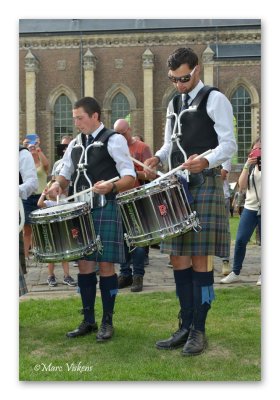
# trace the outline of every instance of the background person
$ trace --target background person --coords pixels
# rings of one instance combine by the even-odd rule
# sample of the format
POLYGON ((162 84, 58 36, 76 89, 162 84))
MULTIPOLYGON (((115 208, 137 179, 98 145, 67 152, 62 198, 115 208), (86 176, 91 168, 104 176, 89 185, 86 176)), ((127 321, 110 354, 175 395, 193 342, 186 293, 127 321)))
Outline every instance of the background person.
MULTIPOLYGON (((227 98, 217 90, 205 87, 200 78, 201 67, 198 63, 198 58, 191 48, 179 48, 170 55, 167 62, 168 66, 168 77, 180 94, 172 99, 168 106, 167 114, 174 112, 178 114, 193 103, 198 102, 198 109, 193 113, 185 112, 181 119, 181 125, 182 135, 180 143, 189 158, 185 163, 183 155, 178 146, 173 146, 171 157, 172 168, 182 164, 190 173, 190 189, 193 199, 192 208, 197 211, 202 229, 199 233, 191 231, 176 238, 162 242, 162 252, 170 254, 174 272, 176 291, 180 304, 180 314, 179 328, 169 339, 156 342, 157 349, 172 349, 183 346, 182 354, 188 356, 201 354, 205 349, 207 344, 205 332, 205 326, 207 315, 214 297, 213 282, 213 256, 223 257, 227 256, 229 243, 227 221, 225 214, 224 198, 222 184, 218 167, 225 161, 232 158, 237 149, 233 131, 233 116, 231 104, 227 98), (196 156, 212 148, 212 153, 197 160, 196 156)), ((168 119, 166 123, 164 143, 160 150, 156 152, 155 156, 144 163, 151 167, 155 167, 161 162, 165 162, 168 158, 174 124, 174 119, 168 119)))
MULTIPOLYGON (((25 200, 35 191, 37 190, 38 184, 37 174, 35 165, 34 160, 27 148, 23 146, 19 146, 19 195, 20 199, 25 200)), ((26 267, 24 251, 23 234, 20 230, 19 239, 19 297, 28 292, 24 276, 26 272, 26 267)))
POLYGON ((230 258, 230 249, 231 243, 230 228, 230 224, 229 220, 231 213, 230 214, 231 198, 229 180, 229 174, 231 170, 231 162, 232 161, 228 160, 222 164, 221 175, 222 180, 223 184, 223 190, 224 194, 225 204, 226 215, 228 223, 229 245, 229 252, 227 256, 222 258, 222 273, 225 277, 226 276, 230 273, 230 266, 229 262, 230 258))
POLYGON ((37 136, 36 142, 28 144, 28 149, 32 155, 35 165, 37 173, 38 185, 38 189, 26 199, 23 199, 23 203, 25 214, 25 222, 23 231, 24 247, 25 258, 28 259, 29 257, 29 251, 31 247, 32 237, 32 233, 29 216, 30 213, 38 208, 37 204, 40 196, 46 185, 47 181, 49 162, 42 150, 39 146, 38 138, 37 136))
MULTIPOLYGON (((258 137, 254 142, 247 160, 240 175, 238 183, 241 191, 246 189, 246 196, 244 208, 241 214, 235 242, 233 265, 232 272, 225 278, 221 279, 220 283, 226 284, 227 283, 234 283, 240 281, 240 274, 243 264, 245 258, 247 245, 257 225, 261 234, 261 139, 258 137)), ((261 286, 261 275, 256 283, 261 286)))
MULTIPOLYGON (((145 273, 145 269, 144 265, 145 261, 146 253, 145 247, 136 247, 131 253, 129 250, 125 242, 126 261, 120 264, 120 274, 118 278, 118 286, 120 289, 131 286, 131 292, 139 292, 143 290, 143 280, 145 273), (131 266, 131 261, 132 263, 132 269, 131 266)), ((114 125, 114 130, 124 136, 127 142, 131 157, 143 163, 147 159, 151 157, 152 153, 148 145, 132 136, 132 130, 128 123, 125 119, 118 119, 114 125)), ((155 177, 155 174, 152 174, 134 162, 137 178, 134 187, 140 186, 140 182, 145 182, 150 176, 155 177)))
MULTIPOLYGON (((49 195, 49 189, 54 181, 52 179, 47 185, 41 195, 39 199, 37 204, 39 208, 51 207, 57 205, 57 197, 61 197, 62 193, 62 189, 57 185, 52 191, 49 195)), ((64 273, 63 284, 73 287, 77 284, 74 279, 70 276, 69 269, 69 263, 66 261, 62 261, 62 265, 64 273)), ((48 275, 47 282, 50 287, 57 286, 57 281, 54 273, 55 265, 54 263, 48 263, 48 275)))
POLYGON ((57 147, 57 152, 60 157, 53 165, 52 172, 51 171, 52 179, 55 179, 55 176, 59 175, 59 173, 63 166, 63 162, 62 160, 65 152, 69 144, 73 138, 70 136, 66 135, 61 138, 61 142, 60 143, 57 147))

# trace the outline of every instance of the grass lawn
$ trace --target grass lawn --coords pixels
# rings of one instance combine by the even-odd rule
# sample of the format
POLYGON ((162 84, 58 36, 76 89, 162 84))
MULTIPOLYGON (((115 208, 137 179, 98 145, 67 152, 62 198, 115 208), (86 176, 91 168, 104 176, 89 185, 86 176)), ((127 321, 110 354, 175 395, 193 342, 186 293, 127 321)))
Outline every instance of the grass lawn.
MULTIPOLYGON (((143 293, 136 294, 126 293, 118 295, 114 318, 115 334, 112 340, 107 343, 96 343, 95 334, 76 339, 69 339, 65 336, 66 332, 76 327, 81 320, 81 316, 77 312, 82 306, 78 295, 66 299, 40 300, 32 299, 20 302, 19 359, 19 379, 25 381, 259 381, 261 377, 261 352, 260 287, 248 287, 216 289, 216 298, 208 315, 207 324, 207 334, 210 345, 204 354, 194 357, 184 357, 180 355, 181 349, 170 351, 158 351, 154 345, 157 340, 166 338, 177 329, 178 300, 173 292, 143 293)), ((101 311, 101 300, 98 296, 96 303, 97 322, 100 323, 101 311)))

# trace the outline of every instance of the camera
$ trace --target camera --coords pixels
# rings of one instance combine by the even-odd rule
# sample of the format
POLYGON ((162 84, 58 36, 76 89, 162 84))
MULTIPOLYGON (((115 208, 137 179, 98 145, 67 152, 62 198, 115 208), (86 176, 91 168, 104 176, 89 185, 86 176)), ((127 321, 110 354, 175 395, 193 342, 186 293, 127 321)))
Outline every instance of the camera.
POLYGON ((261 150, 260 148, 256 148, 252 150, 249 155, 250 158, 256 158, 261 157, 261 150))
POLYGON ((257 165, 260 172, 261 170, 261 149, 259 148, 255 148, 257 149, 254 149, 250 152, 249 157, 252 158, 257 158, 257 165))
POLYGON ((69 144, 58 144, 57 147, 57 153, 58 157, 62 158, 66 149, 67 149, 68 145, 69 144))

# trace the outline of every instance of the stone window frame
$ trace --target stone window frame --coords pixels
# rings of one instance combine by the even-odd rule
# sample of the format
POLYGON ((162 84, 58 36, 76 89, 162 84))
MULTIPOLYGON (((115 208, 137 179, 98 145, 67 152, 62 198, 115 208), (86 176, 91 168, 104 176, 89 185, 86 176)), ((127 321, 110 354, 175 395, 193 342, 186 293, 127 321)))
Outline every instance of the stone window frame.
MULTIPOLYGON (((259 118, 260 114, 260 98, 257 90, 253 84, 247 79, 243 77, 238 77, 233 80, 227 89, 225 93, 230 102, 233 95, 239 87, 243 87, 251 98, 251 144, 255 140, 258 135, 260 135, 260 122, 259 118)), ((246 161, 244 157, 244 160, 240 160, 240 164, 246 161)), ((238 135, 237 137, 237 145, 238 143, 238 135)))
POLYGON ((136 117, 137 103, 136 98, 132 90, 127 86, 123 84, 117 83, 112 85, 106 93, 104 98, 102 110, 102 115, 103 113, 102 119, 106 127, 112 128, 112 102, 115 96, 120 93, 124 95, 129 103, 130 111, 130 124, 132 124, 136 117))
MULTIPOLYGON (((52 90, 48 95, 46 107, 46 111, 49 116, 49 131, 50 133, 47 139, 47 146, 53 162, 55 161, 55 155, 56 151, 55 147, 54 126, 54 110, 55 104, 57 100, 61 95, 65 95, 70 101, 73 106, 78 99, 74 91, 65 85, 61 84, 52 90)), ((73 137, 77 136, 76 135, 75 128, 73 124, 73 137)))

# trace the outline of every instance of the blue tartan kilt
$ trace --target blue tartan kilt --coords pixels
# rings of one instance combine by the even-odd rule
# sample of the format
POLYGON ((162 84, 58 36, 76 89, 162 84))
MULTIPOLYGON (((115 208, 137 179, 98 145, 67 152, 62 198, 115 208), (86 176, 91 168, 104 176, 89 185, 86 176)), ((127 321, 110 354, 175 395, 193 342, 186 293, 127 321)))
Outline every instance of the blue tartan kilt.
POLYGON ((115 200, 107 200, 107 204, 103 207, 92 209, 91 214, 93 220, 96 236, 100 236, 103 248, 101 254, 97 251, 96 251, 90 255, 83 258, 88 261, 102 262, 119 263, 125 262, 124 241, 123 226, 120 211, 115 200))
POLYGON ((230 234, 228 231, 228 217, 225 211, 225 204, 222 180, 220 176, 206 176, 205 181, 201 186, 190 189, 194 201, 191 205, 192 211, 196 211, 202 228, 201 232, 196 232, 192 230, 182 235, 172 239, 161 242, 161 252, 176 256, 206 256, 211 255, 221 257, 227 257, 230 250, 230 234))

